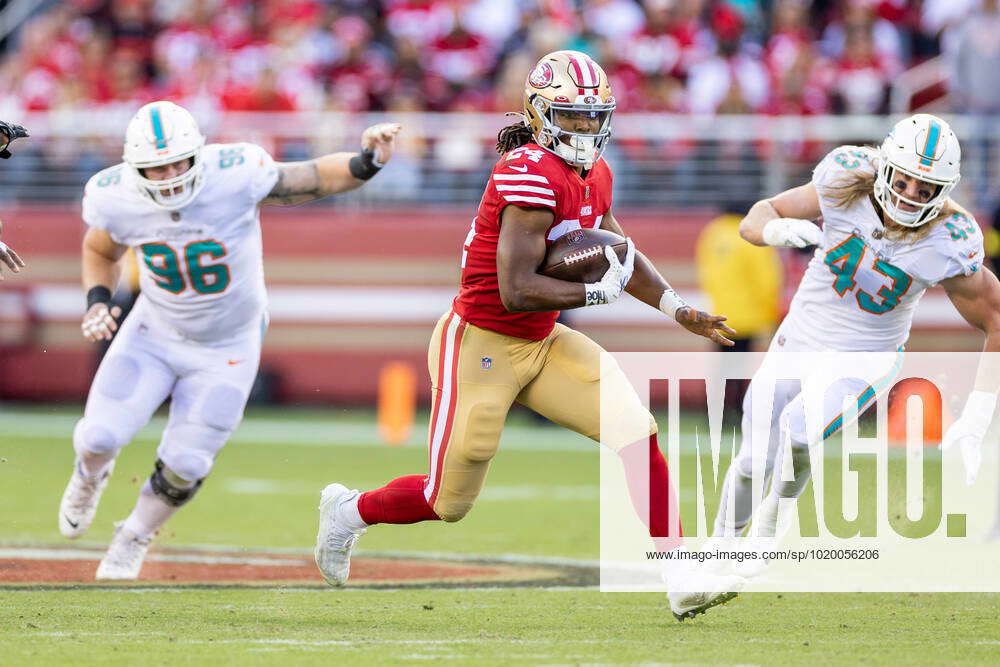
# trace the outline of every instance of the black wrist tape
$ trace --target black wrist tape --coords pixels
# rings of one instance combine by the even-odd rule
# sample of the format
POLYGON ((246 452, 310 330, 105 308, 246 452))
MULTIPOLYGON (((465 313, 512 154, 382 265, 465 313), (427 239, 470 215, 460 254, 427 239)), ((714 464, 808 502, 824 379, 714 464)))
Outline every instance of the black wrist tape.
POLYGON ((95 303, 102 303, 109 304, 111 300, 112 294, 110 290, 106 287, 99 285, 89 289, 86 296, 88 311, 95 303))
POLYGON ((376 163, 373 149, 363 149, 360 153, 352 157, 349 161, 349 170, 354 177, 360 180, 370 180, 383 166, 376 163))

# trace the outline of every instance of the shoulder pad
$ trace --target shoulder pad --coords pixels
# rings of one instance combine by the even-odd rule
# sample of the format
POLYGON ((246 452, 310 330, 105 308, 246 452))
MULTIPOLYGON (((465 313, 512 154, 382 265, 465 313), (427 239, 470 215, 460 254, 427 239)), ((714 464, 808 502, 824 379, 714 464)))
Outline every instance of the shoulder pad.
POLYGON ((820 187, 833 185, 845 175, 854 172, 859 171, 874 173, 875 169, 875 151, 868 147, 848 145, 843 145, 829 152, 814 169, 812 180, 813 184, 820 187))

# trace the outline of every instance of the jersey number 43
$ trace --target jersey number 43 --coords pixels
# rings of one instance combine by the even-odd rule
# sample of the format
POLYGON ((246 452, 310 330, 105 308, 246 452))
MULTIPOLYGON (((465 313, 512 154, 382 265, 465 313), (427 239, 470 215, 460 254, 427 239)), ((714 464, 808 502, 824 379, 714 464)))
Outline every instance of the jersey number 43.
MULTIPOLYGON (((872 269, 891 280, 891 285, 883 285, 878 291, 876 297, 861 289, 856 290, 855 296, 859 307, 866 312, 881 315, 894 309, 912 284, 912 278, 907 273, 883 260, 876 258, 872 265, 872 269)), ((859 237, 853 235, 828 251, 824 261, 835 277, 832 287, 842 298, 856 286, 855 276, 867 250, 864 243, 859 237)))

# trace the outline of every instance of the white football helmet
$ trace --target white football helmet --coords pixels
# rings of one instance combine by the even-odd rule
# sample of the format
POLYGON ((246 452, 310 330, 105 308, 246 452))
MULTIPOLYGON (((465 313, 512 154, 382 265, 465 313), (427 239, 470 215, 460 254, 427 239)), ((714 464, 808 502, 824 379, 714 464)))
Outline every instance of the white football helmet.
POLYGON ((958 140, 948 124, 944 120, 929 114, 916 114, 896 123, 879 148, 878 169, 874 185, 874 197, 888 217, 902 226, 917 227, 935 218, 943 207, 950 193, 960 179, 961 152, 958 140), (902 196, 895 192, 892 187, 893 180, 897 171, 934 185, 937 189, 935 194, 926 202, 915 201, 902 196), (916 208, 912 212, 900 207, 901 202, 916 208))
POLYGON ((204 184, 202 176, 204 169, 202 152, 205 141, 193 116, 185 109, 169 101, 157 101, 144 105, 130 121, 126 131, 123 159, 133 171, 140 190, 154 205, 167 210, 179 209, 191 202, 197 195, 204 184), (191 162, 189 169, 176 177, 163 180, 153 180, 146 178, 143 169, 165 165, 189 158, 191 162))

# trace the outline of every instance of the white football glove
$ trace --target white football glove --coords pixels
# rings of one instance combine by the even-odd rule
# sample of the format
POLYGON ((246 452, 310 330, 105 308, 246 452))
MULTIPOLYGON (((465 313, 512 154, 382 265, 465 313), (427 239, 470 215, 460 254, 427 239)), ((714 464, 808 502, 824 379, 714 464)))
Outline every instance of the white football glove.
POLYGON ((631 239, 626 238, 627 250, 624 263, 620 262, 612 246, 605 246, 605 255, 609 264, 609 267, 599 282, 585 284, 586 306, 590 306, 611 303, 618 299, 624 290, 632 275, 634 269, 635 247, 631 239))
POLYGON ((971 392, 961 415, 948 429, 940 446, 941 451, 947 451, 958 443, 966 473, 966 484, 970 486, 976 482, 982 459, 981 446, 992 419, 998 395, 982 391, 971 392))
POLYGON ((812 222, 804 219, 786 218, 776 218, 767 222, 762 230, 762 235, 766 244, 772 246, 802 248, 813 245, 819 245, 822 239, 822 232, 819 227, 812 222))
POLYGON ((121 316, 122 310, 116 304, 109 309, 107 303, 95 303, 85 314, 81 327, 82 334, 88 340, 95 342, 102 340, 111 341, 118 327, 117 318, 121 316))

